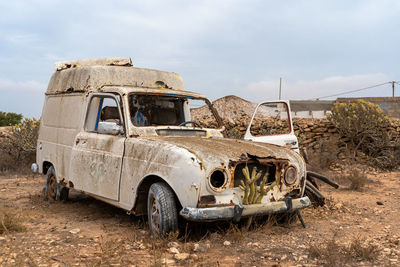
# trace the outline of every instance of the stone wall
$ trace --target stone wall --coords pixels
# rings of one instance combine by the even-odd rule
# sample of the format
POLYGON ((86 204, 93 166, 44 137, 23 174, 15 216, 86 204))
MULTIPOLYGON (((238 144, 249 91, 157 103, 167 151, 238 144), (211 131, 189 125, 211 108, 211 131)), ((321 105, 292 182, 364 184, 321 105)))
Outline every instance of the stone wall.
MULTIPOLYGON (((332 123, 330 123, 328 119, 319 119, 297 118, 293 118, 293 124, 295 133, 299 140, 300 147, 311 149, 319 149, 322 141, 336 139, 344 142, 349 141, 347 138, 341 137, 332 123)), ((243 138, 249 122, 250 118, 244 116, 235 119, 223 120, 230 138, 243 138)), ((400 131, 400 119, 393 118, 391 128, 387 130, 397 134, 393 134, 393 138, 398 138, 398 134, 400 131)), ((251 129, 252 133, 265 131, 263 123, 269 123, 265 122, 256 122, 251 129)))

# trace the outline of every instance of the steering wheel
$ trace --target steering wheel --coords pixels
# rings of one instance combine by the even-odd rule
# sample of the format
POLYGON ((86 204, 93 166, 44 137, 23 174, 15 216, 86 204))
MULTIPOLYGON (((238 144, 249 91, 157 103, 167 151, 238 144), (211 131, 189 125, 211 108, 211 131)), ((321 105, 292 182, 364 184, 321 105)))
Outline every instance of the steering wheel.
POLYGON ((177 126, 186 126, 186 124, 190 124, 190 123, 194 125, 196 127, 202 128, 201 127, 197 122, 193 121, 186 121, 184 122, 183 122, 177 126))

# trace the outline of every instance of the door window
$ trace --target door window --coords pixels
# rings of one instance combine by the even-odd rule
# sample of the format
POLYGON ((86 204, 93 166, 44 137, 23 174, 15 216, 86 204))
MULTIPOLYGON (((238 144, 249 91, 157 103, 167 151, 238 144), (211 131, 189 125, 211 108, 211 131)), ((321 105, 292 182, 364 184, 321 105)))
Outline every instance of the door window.
POLYGON ((275 135, 282 134, 288 134, 291 132, 291 128, 288 113, 288 108, 286 103, 278 102, 276 103, 264 103, 258 107, 253 120, 250 130, 252 135, 255 136, 275 135))
POLYGON ((96 96, 91 97, 87 114, 85 125, 85 130, 91 132, 95 132, 103 134, 107 134, 116 135, 123 133, 123 123, 122 119, 120 115, 119 106, 116 99, 112 96, 94 95, 96 96))

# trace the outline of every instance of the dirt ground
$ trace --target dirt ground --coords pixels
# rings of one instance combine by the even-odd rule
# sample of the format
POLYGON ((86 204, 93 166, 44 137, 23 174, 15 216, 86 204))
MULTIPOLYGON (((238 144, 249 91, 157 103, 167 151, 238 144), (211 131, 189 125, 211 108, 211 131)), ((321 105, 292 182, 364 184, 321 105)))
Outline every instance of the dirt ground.
POLYGON ((337 190, 324 185, 321 190, 328 199, 327 203, 324 207, 303 209, 302 214, 307 225, 305 230, 298 221, 290 225, 276 225, 271 220, 248 231, 238 226, 226 223, 214 224, 188 224, 180 237, 173 236, 165 240, 158 240, 149 236, 145 218, 127 215, 124 211, 75 192, 70 192, 70 200, 64 203, 47 203, 40 194, 44 183, 44 176, 0 176, 0 212, 15 216, 15 224, 19 220, 25 228, 21 232, 5 231, 0 236, 0 266, 175 266, 325 266, 391 266, 400 265, 400 172, 369 174, 366 186, 360 191, 349 190, 344 186, 337 190))

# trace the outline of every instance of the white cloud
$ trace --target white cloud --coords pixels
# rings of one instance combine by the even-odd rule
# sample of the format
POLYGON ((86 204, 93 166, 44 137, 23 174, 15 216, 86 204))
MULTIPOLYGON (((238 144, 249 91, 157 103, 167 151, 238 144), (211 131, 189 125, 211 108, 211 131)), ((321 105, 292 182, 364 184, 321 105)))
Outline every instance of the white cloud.
POLYGON ((34 80, 28 81, 15 81, 7 79, 0 78, 0 92, 44 92, 48 86, 44 84, 37 81, 32 81, 34 80))
MULTIPOLYGON (((386 74, 380 73, 374 74, 364 74, 348 76, 333 76, 318 80, 310 80, 286 81, 283 78, 282 89, 282 99, 313 99, 341 93, 348 91, 359 89, 386 82, 390 81, 390 78, 386 74)), ((265 81, 253 82, 247 85, 246 91, 248 92, 252 99, 258 98, 267 99, 277 99, 279 94, 279 80, 274 81, 270 80, 265 81)), ((359 93, 363 95, 374 95, 374 92, 381 96, 391 94, 390 85, 384 87, 376 87, 359 93), (386 89, 382 92, 382 88, 386 89)), ((343 97, 349 96, 348 97, 354 96, 354 94, 343 95, 343 97)))
POLYGON ((39 36, 35 34, 29 33, 12 33, 8 34, 5 34, 2 39, 10 45, 20 45, 27 46, 32 45, 38 42, 39 40, 39 36))

